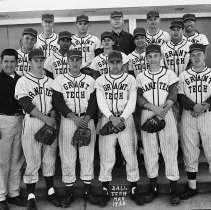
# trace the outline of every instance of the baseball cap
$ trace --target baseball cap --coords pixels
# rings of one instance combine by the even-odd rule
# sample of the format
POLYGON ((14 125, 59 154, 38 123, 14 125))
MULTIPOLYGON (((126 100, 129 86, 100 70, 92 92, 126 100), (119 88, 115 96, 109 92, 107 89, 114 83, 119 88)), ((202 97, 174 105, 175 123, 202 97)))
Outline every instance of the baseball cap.
POLYGON ((77 49, 70 49, 72 50, 68 50, 67 55, 68 58, 74 57, 78 57, 82 58, 82 51, 77 49))
POLYGON ((107 31, 106 31, 102 33, 101 36, 101 41, 105 38, 112 38, 110 39, 114 40, 114 38, 111 32, 107 31))
POLYGON ((37 31, 35 29, 31 28, 25 28, 23 31, 22 35, 29 34, 33 35, 33 36, 37 37, 37 31))
POLYGON ((43 51, 40 49, 34 49, 31 51, 30 52, 28 56, 30 61, 34 58, 43 58, 44 60, 45 57, 43 51))
POLYGON ((183 29, 184 27, 184 23, 182 21, 178 20, 174 20, 171 22, 170 29, 174 27, 178 27, 183 29))
POLYGON ((76 17, 76 22, 83 21, 89 22, 89 20, 88 16, 84 15, 81 15, 76 17))
POLYGON ((66 31, 63 31, 59 33, 58 41, 59 40, 63 38, 67 38, 71 40, 72 38, 71 39, 72 34, 70 32, 66 31))
POLYGON ((190 45, 189 51, 190 53, 195 50, 203 51, 205 53, 206 46, 202 44, 198 43, 194 43, 190 45))
POLYGON ((183 21, 186 22, 184 21, 191 20, 196 21, 196 19, 195 14, 185 14, 183 17, 183 21))
POLYGON ((142 35, 146 37, 146 32, 144 28, 138 27, 139 28, 135 28, 135 31, 134 29, 133 34, 134 38, 139 35, 142 35))
POLYGON ((154 10, 150 10, 147 14, 147 19, 148 19, 152 17, 160 17, 158 11, 154 10))
POLYGON ((43 14, 42 16, 42 20, 48 22, 53 22, 54 20, 54 15, 52 14, 43 14))
POLYGON ((161 49, 160 45, 155 44, 151 44, 147 46, 146 49, 146 55, 151 52, 156 52, 161 53, 161 49))
POLYGON ((112 50, 108 55, 108 62, 116 60, 114 61, 122 61, 122 55, 120 51, 112 50))
POLYGON ((120 11, 113 11, 110 16, 110 18, 119 17, 123 17, 123 13, 120 11))

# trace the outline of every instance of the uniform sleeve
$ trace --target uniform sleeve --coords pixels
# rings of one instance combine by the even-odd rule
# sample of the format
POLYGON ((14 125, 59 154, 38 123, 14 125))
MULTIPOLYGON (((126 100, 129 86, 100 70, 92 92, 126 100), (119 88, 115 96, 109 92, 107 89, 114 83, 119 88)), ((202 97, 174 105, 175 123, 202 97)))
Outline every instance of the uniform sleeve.
POLYGON ((122 56, 123 65, 129 62, 129 58, 128 57, 125 53, 121 52, 122 56))
POLYGON ((175 83, 179 81, 179 78, 177 76, 172 70, 168 69, 167 71, 169 71, 169 86, 170 86, 175 83))
POLYGON ((96 45, 95 50, 99 48, 101 48, 101 42, 96 36, 96 42, 95 43, 96 45))
POLYGON ((95 92, 91 93, 90 98, 88 104, 87 110, 86 111, 86 115, 89 115, 92 120, 97 113, 97 108, 98 110, 96 95, 96 91, 93 91, 95 92))
POLYGON ((178 88, 177 89, 178 82, 177 82, 173 83, 173 84, 169 86, 169 93, 166 100, 170 100, 174 102, 175 104, 177 102, 177 98, 178 88))
POLYGON ((24 80, 24 77, 23 77, 19 79, 16 84, 14 97, 18 100, 23 97, 28 96, 28 93, 27 86, 24 80))
POLYGON ((200 43, 201 41, 201 44, 208 46, 209 44, 209 42, 206 36, 207 35, 202 34, 202 37, 200 43))
POLYGON ((99 71, 99 68, 95 58, 94 58, 91 63, 90 67, 88 68, 95 70, 95 71, 99 71))
POLYGON ((53 81, 52 85, 52 89, 58 92, 62 93, 63 91, 62 92, 62 87, 59 82, 59 76, 53 81))
POLYGON ((169 42, 171 40, 170 36, 168 32, 165 32, 165 42, 169 42))
POLYGON ((44 68, 50 72, 54 73, 53 72, 53 62, 51 57, 49 57, 45 60, 44 64, 44 68))

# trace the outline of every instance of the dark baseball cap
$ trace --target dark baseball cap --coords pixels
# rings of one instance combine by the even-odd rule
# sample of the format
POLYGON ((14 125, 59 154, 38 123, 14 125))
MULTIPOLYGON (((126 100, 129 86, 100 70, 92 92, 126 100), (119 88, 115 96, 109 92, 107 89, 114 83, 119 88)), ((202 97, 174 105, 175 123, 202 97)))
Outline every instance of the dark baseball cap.
POLYGON ((71 39, 72 34, 70 32, 66 31, 63 31, 59 33, 58 41, 59 40, 63 38, 67 38, 71 40, 72 38, 71 39))
POLYGON ((206 46, 202 44, 198 43, 194 43, 190 45, 189 51, 190 53, 194 51, 194 50, 203 51, 205 53, 206 46))
POLYGON ((112 50, 108 55, 108 62, 113 61, 122 61, 122 55, 120 51, 112 50))
POLYGON ((151 18, 152 17, 160 17, 159 14, 159 12, 155 10, 150 10, 147 14, 147 19, 151 18))
POLYGON ((72 50, 68 50, 67 54, 67 58, 75 57, 79 57, 82 58, 82 51, 77 49, 70 49, 72 50))
POLYGON ((183 29, 184 27, 184 23, 182 21, 178 20, 174 20, 171 22, 170 29, 174 27, 178 27, 183 29))
POLYGON ((43 14, 42 16, 42 20, 48 22, 53 22, 54 20, 54 15, 52 14, 43 14))
POLYGON ((106 31, 102 33, 101 36, 101 41, 105 38, 112 38, 110 39, 114 40, 114 38, 111 32, 107 31, 106 31))
POLYGON ((123 17, 123 13, 120 11, 113 11, 110 16, 110 18, 119 17, 123 17))
POLYGON ((37 31, 35 29, 31 28, 25 28, 23 31, 22 35, 29 34, 30 34, 36 37, 37 39, 37 31))
POLYGON ((146 32, 144 28, 139 27, 137 28, 133 31, 133 34, 134 38, 139 35, 145 36, 146 38, 146 32))
POLYGON ((183 17, 183 21, 186 22, 184 21, 191 20, 196 21, 196 19, 195 14, 185 14, 183 17))
POLYGON ((161 46, 156 44, 151 44, 147 46, 146 49, 146 55, 151 52, 156 52, 161 53, 161 46))
POLYGON ((76 22, 83 21, 89 22, 89 20, 88 16, 84 15, 81 15, 76 17, 76 22))
POLYGON ((30 61, 35 58, 43 58, 44 60, 45 57, 43 51, 40 49, 34 49, 31 51, 30 52, 28 56, 30 61))

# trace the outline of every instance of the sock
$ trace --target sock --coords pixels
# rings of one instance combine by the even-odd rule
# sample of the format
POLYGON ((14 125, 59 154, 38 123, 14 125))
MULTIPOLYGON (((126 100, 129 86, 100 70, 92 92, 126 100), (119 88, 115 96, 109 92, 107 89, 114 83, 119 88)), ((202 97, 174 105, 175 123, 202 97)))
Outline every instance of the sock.
POLYGON ((28 200, 33 199, 35 199, 35 194, 31 193, 29 194, 28 195, 28 200))
POLYGON ((178 188, 177 181, 174 181, 170 180, 170 191, 173 192, 177 192, 178 190, 178 188))
POLYGON ((52 186, 48 191, 48 195, 51 195, 55 193, 54 188, 52 186))
POLYGON ((84 193, 87 194, 90 189, 91 181, 92 180, 85 180, 83 181, 84 183, 84 193))
POLYGON ((152 187, 154 191, 157 191, 157 177, 153 178, 151 178, 149 179, 151 187, 152 187))
POLYGON ((107 190, 108 192, 109 188, 109 182, 102 182, 103 189, 104 188, 108 189, 107 190))
POLYGON ((137 187, 137 182, 130 182, 130 186, 132 194, 134 194, 134 191, 137 187))
POLYGON ((196 174, 198 173, 194 172, 187 172, 188 182, 188 186, 192 189, 196 189, 196 174))
POLYGON ((72 195, 73 193, 73 184, 75 183, 66 183, 66 194, 68 195, 72 195))
POLYGON ((30 194, 34 194, 35 196, 35 191, 36 183, 31 183, 33 184, 26 184, 27 190, 27 194, 29 195, 30 194))
POLYGON ((53 178, 53 176, 47 177, 45 175, 44 179, 45 177, 46 186, 48 190, 49 190, 49 189, 54 187, 53 178))

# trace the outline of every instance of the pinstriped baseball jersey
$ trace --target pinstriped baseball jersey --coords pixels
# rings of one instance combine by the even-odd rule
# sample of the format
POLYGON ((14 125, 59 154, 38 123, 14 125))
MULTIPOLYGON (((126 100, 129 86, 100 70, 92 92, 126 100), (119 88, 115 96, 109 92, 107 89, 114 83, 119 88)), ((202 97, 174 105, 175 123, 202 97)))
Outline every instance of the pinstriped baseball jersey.
POLYGON ((199 43, 205 45, 209 45, 209 42, 206 36, 206 35, 198 33, 199 32, 195 31, 195 34, 191 36, 188 37, 184 36, 183 37, 183 38, 188 40, 189 41, 193 43, 199 43))
POLYGON ((157 33, 155 35, 151 35, 148 30, 147 32, 146 30, 146 37, 148 45, 151 44, 156 44, 161 45, 165 43, 166 42, 170 41, 170 37, 169 33, 160 29, 159 29, 157 33))
POLYGON ((18 55, 18 65, 16 69, 16 73, 21 76, 25 75, 27 71, 28 73, 30 70, 30 65, 28 57, 28 53, 25 53, 21 51, 21 49, 19 49, 18 51, 17 49, 18 55))
POLYGON ((189 47, 191 44, 192 43, 186 40, 183 40, 177 44, 176 45, 172 42, 171 41, 166 43, 161 46, 161 52, 162 52, 165 65, 165 66, 174 71, 177 76, 179 76, 179 74, 185 70, 186 70, 189 60, 189 47))
POLYGON ((203 103, 211 94, 211 69, 207 67, 205 67, 202 72, 197 72, 193 69, 195 68, 191 68, 186 71, 182 72, 179 76, 180 80, 178 88, 178 93, 186 95, 187 97, 195 103, 203 103))
POLYGON ((58 37, 58 35, 54 33, 52 33, 52 35, 48 38, 46 39, 43 35, 42 33, 37 36, 37 41, 35 45, 35 48, 39 48, 43 50, 45 57, 48 57, 52 55, 53 53, 58 51, 60 47, 59 46, 57 43, 58 37))
MULTIPOLYGON (((107 74, 109 73, 108 56, 109 55, 104 55, 103 53, 99 55, 94 58, 90 66, 91 69, 98 71, 102 74, 100 75, 107 74)), ((125 53, 121 52, 123 60, 123 64, 125 64, 129 61, 128 57, 125 53)))
POLYGON ((90 96, 91 93, 94 92, 94 86, 95 80, 91 77, 89 75, 81 74, 80 74, 76 77, 74 77, 69 73, 57 76, 53 83, 53 84, 52 88, 57 91, 62 93, 66 104, 74 113, 85 113, 88 106, 88 103, 90 96))
POLYGON ((152 72, 149 70, 147 70, 139 74, 138 75, 136 79, 137 83, 137 86, 141 88, 143 91, 143 95, 148 101, 150 103, 157 106, 164 104, 169 93, 169 86, 173 84, 179 80, 178 78, 173 71, 170 70, 165 68, 166 67, 161 67, 159 71, 157 72, 152 72))
POLYGON ((95 36, 88 34, 85 37, 81 38, 76 35, 73 35, 72 38, 70 49, 78 49, 82 51, 82 57, 83 55, 82 64, 81 68, 85 67, 90 65, 95 56, 95 50, 98 48, 100 48, 101 43, 99 39, 95 36))
POLYGON ((53 73, 54 77, 54 78, 59 75, 65 73, 67 73, 69 66, 68 68, 67 61, 67 56, 65 55, 66 56, 60 55, 62 54, 58 51, 59 52, 53 53, 50 57, 49 56, 46 60, 44 64, 44 68, 53 73))

